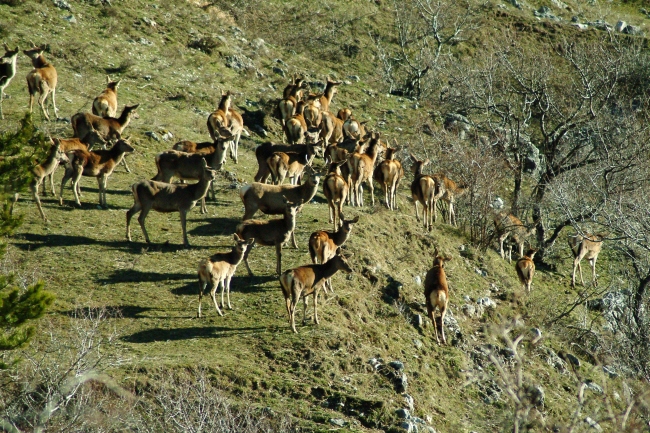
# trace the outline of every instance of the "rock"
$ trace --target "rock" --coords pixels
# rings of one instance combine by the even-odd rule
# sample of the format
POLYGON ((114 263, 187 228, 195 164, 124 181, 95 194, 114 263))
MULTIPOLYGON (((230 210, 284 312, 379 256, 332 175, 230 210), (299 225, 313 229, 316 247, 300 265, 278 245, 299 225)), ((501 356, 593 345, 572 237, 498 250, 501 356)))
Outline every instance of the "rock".
POLYGON ((347 76, 348 79, 354 82, 358 82, 360 81, 360 77, 357 75, 351 75, 347 76))
POLYGON ((473 302, 471 298, 472 297, 467 296, 469 295, 464 295, 463 298, 464 301, 467 302, 473 302))
POLYGON ((348 424, 347 423, 345 420, 341 419, 335 419, 333 418, 329 420, 329 422, 330 424, 338 427, 343 427, 348 424))
POLYGON ((449 131, 453 131, 457 133, 460 139, 464 139, 467 133, 471 131, 472 127, 469 119, 462 115, 457 113, 447 113, 444 122, 444 126, 445 130, 449 131))
POLYGON ((487 277, 488 275, 487 271, 477 268, 475 268, 475 272, 479 275, 484 276, 482 277, 487 277))
POLYGON ((538 343, 541 339, 542 337, 542 333, 540 329, 536 328, 531 328, 530 331, 531 342, 534 344, 538 343))
MULTIPOLYGON (((424 324, 424 320, 422 315, 418 314, 415 314, 413 317, 413 326, 415 326, 417 328, 422 328, 424 324)), ((420 344, 421 346, 421 341, 420 344)), ((422 346, 418 347, 419 348, 422 346)))
POLYGON ((545 399, 545 394, 543 389, 539 386, 531 385, 527 385, 525 388, 526 397, 534 407, 540 407, 544 405, 545 399))
POLYGON ((72 24, 76 24, 77 22, 76 18, 72 15, 69 16, 65 17, 64 16, 64 21, 65 20, 72 24))
POLYGON ((535 17, 539 18, 555 20, 559 20, 561 19, 552 14, 551 9, 547 6, 543 6, 533 12, 533 13, 535 17))
POLYGON ((594 392, 599 394, 603 394, 604 392, 603 388, 599 385, 589 380, 588 379, 585 383, 586 387, 593 391, 594 392))
POLYGON ((448 309, 444 319, 444 325, 445 327, 447 340, 450 341, 451 339, 451 344, 455 346, 459 345, 462 341, 463 337, 460 326, 455 318, 452 313, 450 309, 448 309))
POLYGON ((152 46, 154 45, 153 42, 152 42, 147 39, 143 37, 141 37, 138 41, 139 43, 143 45, 152 46))
POLYGON ((558 8, 563 9, 567 9, 568 7, 567 5, 560 0, 551 0, 552 4, 558 8))
POLYGON ((408 385, 408 380, 406 374, 402 372, 402 374, 397 376, 394 382, 395 391, 399 393, 402 393, 407 391, 408 385))
MULTIPOLYGON (((423 347, 423 343, 418 339, 414 339, 413 342, 415 346, 417 349, 421 349, 423 347)), ((417 315, 420 316, 420 321, 422 321, 422 317, 421 315, 417 315)), ((420 326, 421 328, 421 325, 420 326)))
POLYGON ((558 356, 567 362, 571 364, 577 368, 581 368, 580 367, 581 364, 579 359, 575 356, 569 353, 562 351, 558 352, 558 356))
POLYGON ((640 27, 637 26, 627 25, 625 29, 624 28, 623 33, 631 35, 643 35, 643 32, 640 27))
POLYGON ((547 355, 546 360, 547 364, 553 367, 562 374, 566 373, 568 371, 566 362, 555 353, 552 349, 548 348, 544 348, 544 350, 547 355))
POLYGON ((273 67, 272 70, 273 72, 283 77, 287 76, 286 75, 285 71, 281 68, 276 66, 277 67, 273 67))
POLYGON ((229 55, 231 56, 226 56, 225 61, 225 65, 230 68, 238 71, 246 69, 255 69, 253 62, 251 59, 244 55, 229 55))
POLYGON ((488 297, 482 297, 484 298, 480 298, 477 300, 477 304, 483 306, 484 308, 491 309, 496 309, 496 303, 488 297))
POLYGON ((500 210, 504 208, 505 206, 504 200, 497 196, 492 202, 490 206, 494 209, 500 210))
POLYGON ((404 364, 400 361, 390 361, 388 365, 396 370, 400 371, 404 369, 404 364))
POLYGON ((471 318, 476 317, 476 309, 473 305, 469 304, 464 304, 461 308, 461 310, 465 316, 466 316, 471 318))
POLYGON ((421 286, 422 285, 422 281, 420 276, 418 275, 416 275, 414 279, 415 283, 417 286, 421 286))
POLYGON ((602 20, 597 20, 595 21, 586 23, 588 24, 588 25, 596 28, 600 30, 609 31, 613 30, 613 29, 612 25, 602 20))
POLYGON ((619 20, 621 21, 618 21, 614 28, 615 28, 615 30, 619 32, 623 32, 627 26, 627 24, 625 21, 619 20))
POLYGON ((521 3, 517 0, 508 0, 509 3, 513 6, 520 10, 524 8, 523 7, 521 3))
POLYGON ((53 0, 53 3, 57 8, 67 10, 71 12, 72 12, 72 10, 71 6, 67 1, 63 0, 53 0))
POLYGON ((596 421, 589 417, 586 417, 584 420, 585 424, 586 423, 592 428, 599 432, 602 432, 603 430, 602 428, 596 421))
POLYGON ((251 40, 251 45, 255 50, 259 50, 263 48, 265 48, 265 43, 264 39, 260 38, 257 38, 252 41, 251 40))
POLYGON ((163 134, 162 138, 164 141, 168 141, 172 139, 174 137, 172 133, 168 131, 163 134))
POLYGON ((614 370, 613 367, 609 366, 603 366, 602 368, 604 373, 609 374, 607 375, 611 378, 615 378, 619 376, 614 370))
MULTIPOLYGON (((287 65, 282 59, 278 58, 274 59, 274 62, 279 64, 284 67, 288 67, 288 63, 287 65)), ((322 84, 320 83, 317 84, 320 86, 322 86, 322 84)))
POLYGON ((146 18, 148 17, 143 17, 142 20, 143 22, 151 27, 156 27, 157 25, 157 23, 152 19, 146 18))
POLYGON ((417 433, 418 431, 417 426, 413 423, 405 421, 401 423, 400 426, 402 428, 407 432, 405 433, 417 433))
POLYGON ((368 360, 368 363, 376 370, 378 370, 382 365, 381 359, 373 358, 372 358, 368 360))
POLYGON ((145 136, 149 137, 155 141, 161 141, 161 138, 153 131, 147 131, 146 133, 145 131, 145 136))
POLYGON ((405 401, 408 406, 408 407, 411 412, 414 411, 414 400, 412 396, 408 394, 405 394, 404 397, 405 401))
POLYGON ((395 411, 397 416, 402 419, 409 419, 411 415, 409 409, 401 408, 402 409, 398 409, 395 411))

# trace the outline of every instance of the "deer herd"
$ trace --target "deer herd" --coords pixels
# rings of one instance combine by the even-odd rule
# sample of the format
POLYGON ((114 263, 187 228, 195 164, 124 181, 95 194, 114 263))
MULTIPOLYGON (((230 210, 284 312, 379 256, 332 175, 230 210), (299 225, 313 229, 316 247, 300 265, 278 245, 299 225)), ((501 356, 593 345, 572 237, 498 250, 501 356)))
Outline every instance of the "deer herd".
MULTIPOLYGON (((198 269, 199 289, 198 317, 201 317, 201 301, 207 286, 219 316, 223 314, 225 292, 230 309, 230 284, 238 266, 243 260, 250 276, 254 275, 247 260, 255 245, 274 246, 276 250, 276 270, 285 300, 291 328, 295 333, 295 311, 298 301, 303 298, 303 323, 305 319, 307 296, 313 295, 314 321, 318 323, 317 305, 320 289, 333 294, 331 278, 337 271, 353 272, 348 260, 351 254, 342 249, 359 217, 345 219, 343 205, 364 207, 363 184, 370 192, 371 204, 375 205, 373 180, 382 188, 385 206, 392 211, 398 210, 398 189, 405 172, 397 155, 401 150, 395 139, 394 147, 389 147, 379 132, 366 130, 365 122, 359 122, 348 107, 334 115, 330 109, 340 83, 327 77, 323 93, 307 93, 309 88, 304 78, 294 78, 286 87, 277 106, 285 144, 263 143, 254 150, 258 168, 252 183, 240 187, 239 194, 244 206, 244 215, 233 236, 235 244, 230 252, 216 254, 201 262, 198 269), (309 237, 309 251, 313 263, 282 272, 282 246, 291 240, 293 247, 298 248, 295 237, 297 213, 310 203, 318 191, 321 178, 333 231, 318 230, 309 237), (268 215, 282 215, 275 219, 258 220, 253 218, 258 211, 268 215), (313 164, 316 157, 324 159, 327 170, 317 170, 313 164), (221 289, 221 309, 215 296, 220 285, 221 289)), ((184 246, 189 246, 186 225, 187 214, 200 200, 202 213, 206 212, 205 198, 212 184, 213 199, 216 175, 226 163, 228 152, 234 163, 238 163, 238 145, 242 134, 248 136, 242 116, 233 107, 233 92, 223 92, 217 109, 207 117, 207 127, 211 140, 200 143, 182 141, 155 156, 157 173, 153 179, 136 182, 131 187, 134 203, 126 213, 126 239, 131 242, 130 221, 136 213, 146 242, 151 242, 144 222, 150 210, 180 213, 184 246), (171 183, 174 178, 182 183, 171 183)), ((80 179, 84 176, 98 178, 100 206, 107 207, 106 182, 120 162, 128 170, 124 156, 135 149, 122 134, 132 120, 137 118, 138 105, 126 105, 117 118, 119 81, 107 77, 106 87, 92 102, 92 113, 76 113, 71 118, 73 138, 50 138, 51 145, 47 158, 33 169, 32 195, 43 220, 47 221, 39 196, 39 189, 46 177, 50 177, 51 193, 55 195, 53 175, 60 163, 65 165, 58 201, 63 204, 64 185, 71 179, 76 206, 80 206, 80 179)), ((429 231, 437 220, 437 206, 441 199, 446 205, 445 220, 452 225, 458 225, 454 207, 457 198, 468 190, 467 185, 455 182, 443 173, 425 174, 422 169, 431 161, 418 159, 412 152, 409 157, 414 178, 410 186, 417 220, 429 231)), ((533 232, 513 214, 494 211, 494 233, 498 240, 501 257, 505 259, 504 243, 509 239, 517 246, 519 258, 514 268, 524 288, 529 293, 535 269, 533 248, 524 255, 524 246, 533 232)), ((426 275, 424 285, 427 314, 433 323, 436 341, 446 343, 443 324, 449 301, 449 291, 444 266, 452 257, 441 256, 436 248, 431 268, 426 275), (439 323, 433 314, 436 307, 440 310, 439 323)), ((56 102, 57 71, 43 56, 47 46, 33 47, 22 52, 31 59, 33 68, 27 75, 30 113, 36 93, 44 119, 51 120, 46 104, 50 93, 54 115, 58 117, 56 102)), ((593 285, 597 284, 595 264, 602 245, 602 236, 585 233, 570 238, 570 247, 575 259, 571 283, 573 287, 577 268, 584 286, 580 262, 584 257, 591 262, 593 285)), ((0 117, 4 91, 16 73, 17 48, 12 50, 5 44, 5 54, 0 59, 0 117)), ((509 246, 508 259, 512 256, 509 246)))

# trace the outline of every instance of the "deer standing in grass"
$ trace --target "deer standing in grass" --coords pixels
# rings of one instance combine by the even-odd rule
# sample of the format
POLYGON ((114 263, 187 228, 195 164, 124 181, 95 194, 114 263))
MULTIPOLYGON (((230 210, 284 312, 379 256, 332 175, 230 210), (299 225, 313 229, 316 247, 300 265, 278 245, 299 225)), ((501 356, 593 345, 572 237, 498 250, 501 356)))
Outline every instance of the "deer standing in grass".
POLYGON ((595 269, 597 258, 601 250, 604 236, 598 234, 594 235, 587 233, 583 235, 577 234, 569 237, 568 240, 574 259, 572 275, 571 287, 575 287, 576 269, 579 269, 581 281, 583 286, 585 285, 580 262, 584 257, 588 260, 591 266, 592 274, 592 282, 594 286, 598 286, 597 275, 595 269))
MULTIPOLYGON (((309 241, 309 249, 312 262, 316 264, 321 263, 325 263, 335 255, 338 248, 342 246, 348 239, 351 233, 352 228, 359 220, 358 216, 351 220, 346 220, 342 214, 341 217, 342 223, 339 229, 333 232, 321 230, 311 234, 309 241)), ((325 291, 330 290, 333 294, 333 288, 331 284, 331 280, 328 280, 325 285, 325 291)))
POLYGON ((393 210, 398 210, 396 198, 398 186, 400 181, 404 175, 403 169, 400 161, 394 159, 394 154, 399 149, 395 148, 387 147, 385 158, 375 169, 373 175, 374 180, 380 184, 384 192, 385 198, 385 203, 388 209, 393 210))
POLYGON ((98 96, 94 100, 92 106, 92 114, 102 117, 108 117, 115 118, 117 111, 117 89, 120 83, 120 80, 116 81, 112 81, 108 75, 107 77, 107 88, 98 96))
POLYGON ((435 182, 435 191, 433 199, 433 208, 434 222, 437 222, 437 202, 441 199, 448 203, 448 221, 450 225, 457 226, 457 222, 454 207, 455 199, 465 193, 467 186, 463 184, 458 184, 442 173, 439 173, 432 176, 435 182))
POLYGON ((360 153, 356 152, 352 154, 348 160, 351 176, 351 202, 353 206, 363 206, 363 189, 362 184, 366 181, 371 194, 371 202, 374 207, 374 186, 372 180, 373 173, 375 164, 379 154, 383 149, 379 133, 372 133, 368 147, 365 153, 360 153))
POLYGON ((34 97, 37 93, 41 93, 37 102, 41 109, 44 116, 49 122, 50 118, 45 104, 50 92, 52 95, 51 99, 55 117, 58 118, 58 111, 55 100, 56 88, 58 77, 57 72, 54 66, 46 60, 42 54, 47 46, 37 47, 34 44, 32 49, 22 51, 31 59, 34 69, 29 72, 27 76, 28 91, 30 96, 29 107, 30 113, 32 113, 34 97))
POLYGON ((266 220, 246 220, 239 224, 236 229, 237 235, 243 239, 253 241, 251 249, 247 250, 244 256, 244 261, 247 269, 250 276, 253 276, 248 260, 250 251, 255 243, 264 246, 275 246, 276 250, 276 271, 277 275, 281 274, 282 245, 290 240, 295 229, 296 221, 296 216, 298 209, 302 206, 302 202, 293 203, 285 199, 284 215, 282 219, 266 220))
POLYGON ((341 270, 348 273, 353 272, 350 266, 347 262, 347 258, 342 255, 340 247, 334 256, 323 264, 316 264, 306 265, 285 271, 280 277, 280 282, 285 301, 286 307, 289 317, 290 326, 293 332, 297 333, 295 325, 295 311, 298 303, 301 297, 303 298, 303 324, 305 323, 306 309, 306 297, 310 295, 314 296, 314 323, 319 324, 317 312, 318 297, 321 288, 337 271, 341 270))
POLYGON ((275 152, 267 159, 267 163, 272 174, 272 183, 276 185, 282 185, 286 177, 290 177, 290 185, 299 185, 301 180, 301 176, 306 166, 311 166, 314 158, 316 156, 319 145, 315 144, 307 144, 304 152, 275 152))
POLYGON ((50 150, 46 159, 44 162, 36 166, 33 170, 34 178, 31 183, 30 187, 34 201, 35 201, 40 214, 43 220, 47 222, 48 220, 44 213, 38 193, 40 185, 42 184, 44 179, 55 171, 59 164, 68 161, 66 154, 62 149, 60 142, 57 142, 51 145, 50 150))
POLYGON ((343 160, 338 162, 331 162, 328 174, 324 177, 323 184, 323 192, 328 203, 329 211, 329 222, 334 224, 336 230, 342 222, 342 208, 347 199, 349 191, 349 187, 346 179, 342 176, 341 169, 342 166, 347 166, 347 160, 343 160))
POLYGON ((72 178, 72 187, 75 197, 75 202, 77 206, 81 206, 78 193, 79 189, 78 184, 82 176, 92 177, 96 177, 98 182, 99 196, 99 206, 107 207, 106 194, 107 180, 126 153, 131 153, 135 149, 124 139, 119 139, 110 150, 102 150, 88 151, 79 149, 72 151, 67 154, 69 161, 64 175, 61 182, 60 193, 60 205, 63 205, 63 193, 64 187, 68 180, 72 178))
MULTIPOLYGON (((502 259, 505 259, 504 243, 508 237, 511 237, 518 247, 518 251, 519 257, 523 257, 525 241, 535 232, 535 228, 533 227, 529 230, 522 222, 522 221, 510 213, 504 212, 497 212, 494 216, 494 221, 495 231, 498 237, 500 247, 499 251, 502 259)), ((508 259, 511 263, 512 250, 510 247, 508 253, 508 259)))
POLYGON ((225 291, 227 294, 227 304, 229 309, 233 309, 230 302, 230 288, 231 280, 243 258, 246 251, 251 245, 253 241, 247 241, 234 234, 235 245, 229 253, 217 253, 206 259, 201 262, 198 269, 199 289, 199 303, 197 317, 201 319, 201 303, 203 295, 208 285, 211 287, 210 294, 218 314, 224 316, 216 300, 216 292, 219 286, 221 286, 221 305, 225 310, 224 295, 225 291))
POLYGON ((438 254, 438 250, 435 248, 433 264, 432 268, 427 272, 424 283, 424 291, 428 317, 429 317, 433 324, 437 342, 440 344, 437 322, 434 314, 436 307, 440 310, 440 330, 443 344, 447 344, 444 331, 444 319, 447 309, 449 301, 449 292, 447 280, 444 268, 445 262, 450 261, 452 257, 443 257, 438 254))
POLYGON ((12 51, 4 42, 5 53, 0 59, 0 119, 4 119, 4 113, 3 115, 2 105, 4 97, 4 90, 16 74, 16 67, 17 57, 19 53, 19 47, 12 51))
POLYGON ((422 204, 423 208, 423 216, 424 226, 426 230, 432 229, 432 219, 435 188, 435 182, 432 176, 422 174, 422 168, 429 163, 429 158, 423 161, 419 160, 412 154, 411 155, 413 162, 412 170, 415 178, 411 184, 411 192, 415 207, 416 218, 419 223, 420 219, 418 203, 422 204))
MULTIPOLYGON (((296 112, 297 103, 301 100, 304 90, 304 78, 299 78, 296 80, 294 79, 284 90, 283 99, 278 104, 278 108, 280 115, 280 119, 282 127, 286 135, 286 123, 296 112)), ((284 135, 283 137, 283 143, 284 141, 284 135)))
POLYGON ((207 127, 210 135, 214 141, 218 141, 218 134, 224 129, 229 129, 233 138, 230 143, 230 155, 234 162, 238 164, 238 145, 243 132, 248 137, 248 133, 244 128, 244 123, 241 114, 231 108, 233 92, 228 91, 222 93, 222 97, 218 109, 209 116, 207 122, 207 127))
POLYGON ((204 158, 201 165, 203 171, 197 184, 172 184, 148 180, 143 180, 133 184, 131 188, 134 196, 134 204, 126 213, 126 239, 131 242, 130 229, 131 217, 141 211, 138 219, 147 243, 151 243, 145 227, 145 219, 151 209, 164 213, 179 212, 182 229, 184 246, 189 248, 186 226, 187 213, 206 195, 211 183, 216 177, 216 172, 209 167, 204 158))
POLYGON ((537 249, 529 249, 527 253, 520 258, 516 263, 516 271, 520 281, 526 291, 530 294, 532 282, 535 271, 535 265, 533 261, 535 253, 537 252, 537 249))

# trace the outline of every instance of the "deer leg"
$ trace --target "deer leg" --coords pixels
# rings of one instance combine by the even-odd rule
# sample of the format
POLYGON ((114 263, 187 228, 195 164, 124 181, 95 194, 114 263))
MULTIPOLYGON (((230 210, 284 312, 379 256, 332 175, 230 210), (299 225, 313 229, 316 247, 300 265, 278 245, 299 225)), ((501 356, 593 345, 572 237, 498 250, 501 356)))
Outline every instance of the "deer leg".
POLYGON ((137 200, 132 207, 127 211, 126 218, 126 237, 129 242, 131 241, 130 228, 131 218, 132 220, 133 215, 141 210, 141 206, 137 200))
POLYGON ((190 247, 187 236, 186 223, 187 212, 181 211, 180 212, 180 217, 183 235, 183 242, 185 247, 190 247))
POLYGON ((418 204, 419 202, 417 198, 413 197, 415 209, 416 219, 419 223, 420 222, 420 218, 418 204))
POLYGON ((371 195, 371 203, 373 207, 375 203, 374 198, 374 185, 371 178, 370 177, 368 181, 368 185, 371 195))
POLYGON ((0 88, 0 119, 4 120, 4 116, 2 108, 2 104, 4 97, 4 92, 2 88, 0 88))
MULTIPOLYGON (((233 309, 230 302, 230 287, 232 276, 231 274, 230 276, 226 277, 225 283, 226 285, 226 291, 228 306, 228 307, 231 311, 233 309)), ((223 298, 222 300, 222 305, 223 303, 223 298)))
POLYGON ((47 108, 45 104, 45 101, 49 93, 49 88, 45 89, 41 88, 40 96, 37 102, 40 107, 42 111, 43 116, 45 117, 47 121, 50 121, 49 112, 48 114, 47 108))
POLYGON ((223 280, 219 280, 219 281, 214 282, 210 294, 214 303, 215 307, 217 311, 220 316, 223 316, 223 314, 217 303, 216 298, 216 292, 219 286, 222 286, 222 296, 223 294, 223 280))
POLYGON ((447 306, 445 301, 445 305, 439 306, 440 310, 441 310, 440 323, 440 327, 442 339, 443 344, 447 345, 444 329, 444 318, 446 313, 447 307, 447 306))
POLYGON ((52 88, 51 92, 52 96, 52 103, 55 116, 56 119, 58 119, 58 110, 56 106, 55 96, 56 92, 56 88, 52 88))
POLYGON ((202 199, 201 197, 201 214, 206 214, 207 212, 206 202, 205 195, 202 199))
POLYGON ((126 156, 123 156, 121 162, 123 166, 124 166, 127 173, 131 173, 130 167, 129 169, 126 159, 126 156))
POLYGON ((592 258, 594 259, 589 259, 591 265, 592 273, 592 282, 595 288, 596 287, 598 286, 597 275, 595 269, 596 261, 597 257, 592 258))
POLYGON ((317 307, 319 291, 318 289, 314 289, 313 293, 314 309, 314 320, 315 324, 319 324, 319 321, 317 311, 317 307))
MULTIPOLYGON (((282 274, 281 267, 282 247, 281 242, 276 242, 276 273, 278 276, 282 274)), ((292 235, 293 237, 293 232, 292 235)))
POLYGON ((436 340, 440 345, 440 341, 438 335, 437 324, 434 313, 435 309, 431 307, 427 306, 427 312, 429 317, 433 324, 436 340))
POLYGON ((252 245, 251 244, 249 248, 247 248, 244 254, 244 260, 248 273, 250 277, 254 276, 253 272, 251 270, 250 265, 249 267, 248 257, 255 244, 255 240, 252 245))
POLYGON ((300 291, 296 291, 298 290, 294 286, 292 290, 291 306, 290 319, 290 324, 292 329, 294 333, 298 333, 297 332, 295 325, 295 313, 298 301, 299 301, 300 295, 300 291))
POLYGON ((296 241, 295 234, 295 229, 291 234, 292 244, 295 249, 299 249, 299 248, 296 241))
POLYGON ((100 207, 101 205, 102 207, 104 203, 103 197, 104 193, 103 184, 103 179, 104 175, 101 175, 97 177, 98 186, 99 202, 100 207))
MULTIPOLYGON (((82 177, 83 169, 82 167, 75 167, 75 170, 74 175, 75 175, 72 180, 72 185, 73 191, 75 198, 75 202, 78 207, 81 207, 80 201, 77 189, 77 185, 81 178, 82 177)), ((101 187, 100 189, 100 198, 101 196, 101 187)))
POLYGON ((34 179, 32 186, 32 192, 35 203, 36 202, 38 210, 41 215, 41 216, 44 221, 48 221, 43 211, 40 199, 38 195, 38 190, 41 183, 41 182, 34 179))
POLYGON ((145 221, 146 217, 150 210, 150 208, 148 207, 141 207, 141 212, 138 218, 138 220, 142 230, 145 237, 145 241, 150 244, 150 238, 149 240, 148 234, 145 227, 145 221))
POLYGON ((200 277, 199 278, 199 298, 198 307, 197 318, 201 318, 201 305, 203 294, 204 291, 207 284, 202 281, 200 277))

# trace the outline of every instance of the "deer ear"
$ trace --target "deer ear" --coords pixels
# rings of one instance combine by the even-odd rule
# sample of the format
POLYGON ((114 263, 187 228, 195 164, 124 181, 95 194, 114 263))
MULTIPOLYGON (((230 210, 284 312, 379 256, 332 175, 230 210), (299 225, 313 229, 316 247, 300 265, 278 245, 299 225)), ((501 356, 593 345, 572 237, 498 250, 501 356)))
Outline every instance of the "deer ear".
POLYGON ((427 158, 423 163, 423 165, 426 165, 430 163, 430 160, 427 158))
POLYGON ((353 223, 357 223, 359 220, 359 216, 357 215, 352 221, 353 223))
POLYGON ((341 253, 341 247, 338 247, 335 254, 338 255, 342 254, 341 253))
POLYGON ((242 240, 236 232, 233 237, 235 241, 239 241, 242 240))

